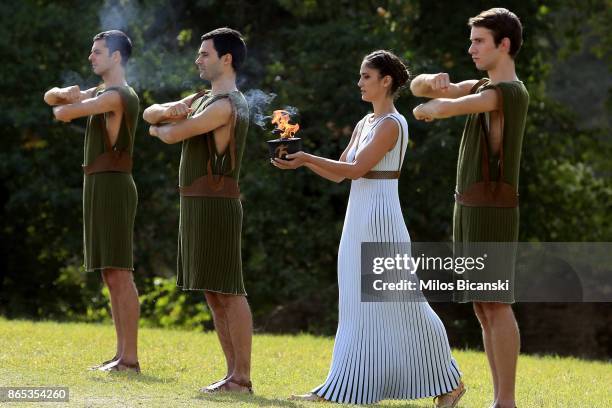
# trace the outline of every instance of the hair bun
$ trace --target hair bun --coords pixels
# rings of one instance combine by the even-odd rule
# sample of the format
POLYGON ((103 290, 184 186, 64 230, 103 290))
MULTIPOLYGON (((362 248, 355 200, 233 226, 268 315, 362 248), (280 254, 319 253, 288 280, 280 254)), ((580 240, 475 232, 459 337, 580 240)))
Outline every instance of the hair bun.
POLYGON ((406 85, 410 78, 410 74, 408 68, 400 58, 392 52, 387 50, 377 50, 367 55, 364 60, 368 66, 378 70, 383 77, 387 75, 391 76, 392 80, 391 93, 395 94, 406 85))

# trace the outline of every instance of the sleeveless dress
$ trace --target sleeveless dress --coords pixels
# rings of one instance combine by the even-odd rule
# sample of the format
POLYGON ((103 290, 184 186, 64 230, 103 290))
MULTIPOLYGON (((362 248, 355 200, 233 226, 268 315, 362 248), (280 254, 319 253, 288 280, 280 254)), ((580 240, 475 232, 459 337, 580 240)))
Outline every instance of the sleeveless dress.
MULTIPOLYGON (((85 270, 92 271, 108 268, 133 270, 133 232, 138 200, 136 186, 131 174, 116 172, 103 172, 84 176, 83 199, 84 250, 85 270)), ((132 157, 139 110, 139 99, 134 90, 127 85, 97 90, 96 96, 106 92, 116 91, 122 99, 126 111, 121 122, 115 149, 129 152, 132 157)), ((105 144, 106 130, 104 113, 88 117, 84 146, 84 165, 89 165, 106 150, 105 144)))
MULTIPOLYGON (((405 301, 401 302, 360 302, 361 242, 410 242, 410 237, 403 218, 399 200, 397 179, 371 179, 361 178, 352 181, 349 200, 338 254, 339 322, 334 347, 331 367, 326 381, 312 391, 327 400, 341 403, 368 404, 387 399, 414 399, 435 396, 449 392, 458 386, 460 375, 456 362, 452 357, 445 329, 440 319, 426 302, 405 301)), ((371 123, 364 117, 357 150, 353 145, 348 154, 347 161, 353 161, 357 152, 364 148, 372 138, 376 127, 385 119, 397 121, 404 136, 399 136, 396 144, 372 170, 377 171, 396 171, 404 156, 408 142, 408 124, 402 115, 394 113, 386 115, 371 123)))
MULTIPOLYGON (((470 207, 455 203, 453 218, 453 239, 456 249, 461 243, 496 242, 514 242, 518 241, 519 225, 519 208, 488 208, 470 207)), ((489 80, 479 87, 478 92, 499 87, 503 96, 504 127, 503 140, 504 162, 504 181, 514 186, 518 190, 521 151, 529 99, 529 94, 521 81, 500 82, 494 85, 489 80)), ((456 190, 461 193, 472 184, 483 180, 481 165, 481 128, 478 121, 478 114, 470 114, 467 118, 460 144, 457 168, 457 183, 456 190)), ((513 290, 505 292, 468 291, 455 293, 455 300, 460 302, 479 301, 491 301, 507 303, 514 303, 513 290)), ((514 259, 509 259, 504 266, 488 273, 487 281, 514 279, 514 259)), ((499 157, 489 154, 490 180, 497 180, 499 171, 498 164, 499 157)), ((468 250, 479 252, 475 244, 468 250)), ((462 278, 469 279, 470 274, 466 273, 462 278)))
MULTIPOLYGON (((184 290, 204 290, 228 294, 246 295, 243 281, 241 255, 241 233, 243 213, 241 202, 238 198, 180 196, 180 207, 177 270, 177 285, 184 290)), ((212 95, 208 93, 193 102, 191 116, 201 112, 212 103, 222 98, 229 98, 236 112, 234 134, 236 142, 236 162, 231 169, 230 145, 220 156, 216 151, 210 151, 207 138, 213 138, 211 145, 215 148, 213 132, 193 137, 183 141, 179 173, 179 185, 182 187, 190 185, 198 178, 207 174, 207 163, 210 156, 212 163, 212 172, 216 175, 224 175, 238 180, 249 122, 249 111, 247 102, 242 93, 236 90, 227 94, 212 95)))

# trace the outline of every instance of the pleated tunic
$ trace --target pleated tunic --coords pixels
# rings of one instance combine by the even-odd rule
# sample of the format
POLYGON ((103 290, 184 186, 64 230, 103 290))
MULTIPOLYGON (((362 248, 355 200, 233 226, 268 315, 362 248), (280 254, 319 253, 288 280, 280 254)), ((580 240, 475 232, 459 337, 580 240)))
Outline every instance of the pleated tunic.
MULTIPOLYGON (((347 209, 338 253, 339 322, 334 345, 331 367, 327 379, 312 391, 327 400, 341 403, 368 404, 387 399, 414 399, 435 396, 449 392, 458 386, 460 375, 456 362, 452 357, 445 329, 440 319, 426 302, 405 301, 383 302, 360 302, 361 272, 361 242, 410 242, 410 236, 405 224, 400 205, 397 179, 371 179, 361 178, 352 181, 347 209)), ((372 123, 365 118, 357 152, 354 145, 348 153, 347 161, 352 161, 358 151, 364 148, 373 137, 375 128, 384 120, 396 120, 401 128, 404 137, 399 137, 396 144, 373 169, 377 171, 396 171, 404 156, 408 140, 408 127, 405 118, 401 114, 394 113, 382 117, 372 123)))
MULTIPOLYGON (((131 174, 116 172, 102 172, 84 176, 83 195, 84 257, 86 271, 93 271, 107 268, 133 270, 133 232, 138 200, 136 186, 131 174)), ((118 136, 115 146, 116 150, 127 151, 132 157, 134 145, 135 134, 139 113, 139 98, 130 86, 118 86, 97 90, 96 96, 106 92, 117 92, 123 100, 126 111, 122 118, 118 136)), ((106 150, 104 139, 106 135, 105 114, 99 114, 88 117, 84 146, 84 165, 89 165, 106 150)))
MULTIPOLYGON (((238 295, 246 295, 243 280, 241 256, 241 235, 243 211, 240 199, 234 198, 181 196, 178 245, 177 274, 177 285, 185 290, 201 290, 238 295)), ((210 156, 212 163, 212 171, 215 176, 224 175, 238 180, 249 122, 249 112, 246 100, 241 92, 235 91, 228 94, 213 95, 208 93, 193 102, 191 116, 198 114, 211 104, 222 98, 229 98, 236 112, 234 134, 236 141, 236 162, 232 171, 229 147, 221 155, 216 151, 213 132, 193 137, 183 141, 179 173, 179 186, 184 187, 190 185, 198 178, 207 174, 207 162, 210 156), (209 150, 208 138, 212 138, 213 151, 209 150)))
MULTIPOLYGON (((519 208, 488 208, 470 207, 455 203, 453 218, 453 240, 455 244, 465 242, 473 243, 482 242, 514 242, 518 241, 519 225, 519 208)), ((504 127, 503 140, 504 162, 504 181, 514 186, 518 190, 521 151, 529 100, 529 94, 521 81, 500 82, 494 85, 489 81, 481 85, 477 92, 489 89, 499 88, 503 96, 504 127)), ((481 165, 482 146, 481 141, 481 127, 478 121, 478 114, 470 114, 467 118, 460 144, 457 168, 457 191, 462 193, 472 184, 483 180, 481 165)), ((498 301, 504 303, 514 303, 513 291, 504 292, 459 292, 455 299, 462 302, 475 301, 498 301)), ((493 272, 486 280, 508 279, 512 280, 514 276, 514 259, 508 258, 507 265, 493 272)), ((498 157, 489 153, 490 180, 498 180, 499 176, 498 157)), ((462 278, 470 279, 469 273, 462 278)))

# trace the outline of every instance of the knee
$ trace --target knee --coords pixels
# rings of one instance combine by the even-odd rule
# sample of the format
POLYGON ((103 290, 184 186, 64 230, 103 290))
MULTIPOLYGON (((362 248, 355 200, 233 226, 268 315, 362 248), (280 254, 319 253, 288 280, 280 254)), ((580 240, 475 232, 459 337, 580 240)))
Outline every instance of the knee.
POLYGON ((129 283, 133 282, 131 272, 129 271, 111 269, 107 269, 103 271, 104 280, 110 291, 114 292, 119 291, 125 288, 129 283))
POLYGON ((479 303, 480 310, 486 325, 487 325, 487 328, 492 325, 494 325, 501 315, 508 312, 508 310, 511 310, 510 305, 499 303, 479 303))
POLYGON ((224 307, 223 303, 220 298, 219 294, 210 292, 205 292, 205 298, 207 303, 209 307, 213 312, 214 313, 219 313, 223 311, 224 307))

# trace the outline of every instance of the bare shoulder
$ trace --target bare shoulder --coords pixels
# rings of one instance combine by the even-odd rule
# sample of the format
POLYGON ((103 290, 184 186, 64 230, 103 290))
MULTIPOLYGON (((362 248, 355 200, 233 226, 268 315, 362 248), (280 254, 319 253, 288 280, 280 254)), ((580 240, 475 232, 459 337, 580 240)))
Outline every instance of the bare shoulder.
POLYGON ((221 98, 213 102, 200 112, 191 118, 197 120, 206 120, 215 119, 216 122, 228 122, 232 113, 232 106, 231 101, 227 98, 221 98))
POLYGON ((389 116, 382 119, 381 123, 376 126, 374 137, 381 137, 394 140, 398 137, 399 127, 397 120, 389 116))
POLYGON ((122 103, 121 96, 118 90, 111 88, 100 94, 96 96, 94 95, 91 99, 96 103, 104 106, 112 110, 118 109, 122 107, 122 103))

